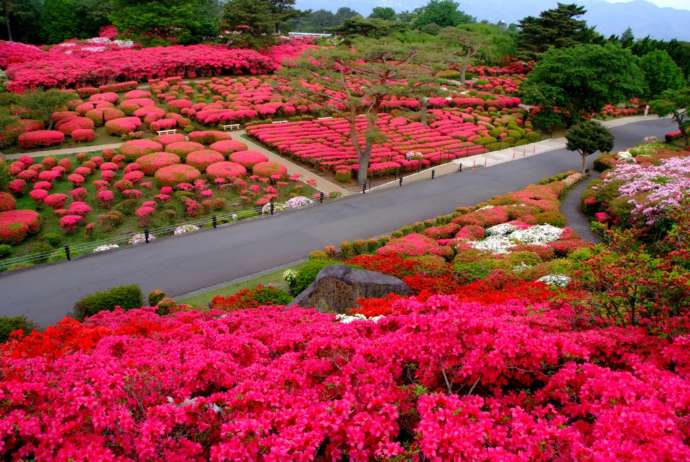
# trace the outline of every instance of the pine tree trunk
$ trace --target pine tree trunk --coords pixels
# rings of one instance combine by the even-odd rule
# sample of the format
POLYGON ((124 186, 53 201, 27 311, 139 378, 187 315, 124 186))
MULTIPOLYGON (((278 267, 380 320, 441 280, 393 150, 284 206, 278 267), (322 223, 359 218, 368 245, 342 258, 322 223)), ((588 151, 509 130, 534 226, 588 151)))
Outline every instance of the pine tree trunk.
POLYGON ((8 13, 6 11, 5 13, 5 17, 7 32, 9 41, 13 41, 13 37, 12 32, 10 18, 8 13))
POLYGON ((428 125, 428 98, 426 97, 422 97, 421 100, 421 109, 420 120, 423 125, 426 126, 428 125))
POLYGON ((465 84, 466 80, 466 75, 467 69, 469 64, 463 64, 461 68, 461 72, 460 79, 461 84, 465 84))
POLYGON ((585 175, 586 175, 586 154, 581 153, 582 167, 582 174, 585 175))
POLYGON ((359 164, 358 179, 358 183, 361 187, 367 183, 368 175, 368 170, 370 158, 371 150, 371 145, 367 144, 365 149, 358 153, 359 155, 359 164))

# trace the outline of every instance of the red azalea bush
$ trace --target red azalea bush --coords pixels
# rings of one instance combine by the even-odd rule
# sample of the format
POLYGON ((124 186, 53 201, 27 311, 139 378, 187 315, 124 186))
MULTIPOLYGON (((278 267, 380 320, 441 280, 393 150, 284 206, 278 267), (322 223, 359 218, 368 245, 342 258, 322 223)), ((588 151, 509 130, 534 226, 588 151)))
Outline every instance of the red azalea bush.
POLYGON ((229 159, 233 162, 238 163, 249 169, 251 169, 257 164, 268 162, 268 157, 261 153, 256 151, 244 150, 239 150, 241 151, 231 152, 229 159))
POLYGON ((60 144, 64 141, 65 137, 64 133, 56 130, 38 130, 24 133, 22 133, 18 138, 19 147, 29 149, 40 147, 47 147, 60 144))
POLYGON ((89 142, 94 141, 96 137, 96 132, 92 129, 76 129, 71 132, 72 139, 76 142, 89 142))
POLYGON ((10 210, 0 212, 0 243, 15 245, 21 242, 26 238, 28 234, 32 234, 39 231, 41 223, 39 214, 32 210, 25 210, 10 210))
POLYGON ((124 155, 126 159, 130 161, 135 160, 144 155, 156 152, 163 151, 163 146, 161 143, 147 139, 141 139, 137 140, 131 140, 124 143, 118 150, 124 155))
POLYGON ((204 144, 210 144, 218 141, 225 140, 231 140, 232 138, 231 134, 227 132, 216 130, 206 130, 202 131, 193 131, 188 134, 188 140, 204 144))
POLYGON ((122 117, 118 118, 115 118, 105 122, 105 127, 108 134, 120 136, 121 135, 125 135, 129 133, 134 132, 140 128, 142 124, 141 120, 137 117, 122 117))
POLYGON ((252 168, 252 173, 257 176, 269 178, 277 175, 281 177, 287 175, 287 168, 281 164, 274 162, 266 161, 254 164, 252 168))
POLYGON ((165 146, 165 151, 173 153, 178 155, 183 158, 191 152, 203 150, 205 149, 204 145, 200 143, 191 141, 181 141, 172 143, 165 146))
POLYGON ((226 179, 232 179, 246 175, 246 169, 241 165, 233 162, 223 161, 212 164, 206 168, 206 174, 213 179, 223 178, 226 179))
POLYGON ((192 166, 181 164, 175 164, 162 167, 156 170, 154 177, 163 185, 175 185, 179 183, 190 183, 201 177, 201 172, 192 166))
POLYGON ((207 167, 215 163, 224 161, 224 156, 220 152, 208 149, 203 149, 205 150, 194 151, 188 154, 185 159, 186 163, 195 167, 204 173, 207 167))
POLYGON ((0 192, 0 212, 3 212, 13 210, 16 208, 16 201, 13 195, 9 193, 5 192, 0 192))
POLYGON ((226 139, 228 140, 224 140, 218 141, 210 145, 209 148, 217 151, 222 153, 227 156, 234 152, 247 150, 247 146, 246 144, 236 140, 226 139))
POLYGON ((180 158, 178 155, 168 152, 157 152, 155 153, 147 154, 140 157, 136 160, 137 165, 140 165, 141 171, 148 175, 153 175, 160 169, 167 166, 175 165, 180 163, 180 158))
POLYGON ((438 255, 443 257, 449 255, 449 248, 438 245, 435 240, 421 234, 413 233, 396 239, 393 239, 384 246, 377 250, 375 254, 384 256, 388 255, 409 256, 438 255))

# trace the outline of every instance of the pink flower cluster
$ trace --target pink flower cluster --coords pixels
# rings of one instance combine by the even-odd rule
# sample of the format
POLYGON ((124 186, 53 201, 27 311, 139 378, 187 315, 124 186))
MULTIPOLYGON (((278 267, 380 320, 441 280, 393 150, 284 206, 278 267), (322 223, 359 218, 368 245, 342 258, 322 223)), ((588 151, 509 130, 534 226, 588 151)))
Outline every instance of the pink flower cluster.
POLYGON ((657 219, 673 209, 678 208, 690 189, 690 156, 682 156, 663 160, 657 165, 645 165, 622 163, 617 164, 615 168, 606 174, 605 182, 622 182, 618 189, 622 197, 627 197, 634 208, 633 213, 644 220, 648 224, 654 224, 657 219))
POLYGON ((478 460, 494 461, 551 460, 681 461, 689 459, 690 387, 688 339, 653 337, 640 328, 573 327, 576 310, 566 305, 528 304, 517 300, 492 304, 465 303, 453 296, 433 296, 423 301, 412 298, 391 300, 403 313, 372 322, 337 323, 333 316, 309 310, 274 307, 225 313, 183 312, 159 318, 152 309, 100 313, 84 323, 66 319, 58 325, 3 345, 0 360, 0 451, 10 458, 34 458, 38 460, 115 460, 310 461, 314 459, 364 461, 390 458, 416 452, 427 461, 478 460))

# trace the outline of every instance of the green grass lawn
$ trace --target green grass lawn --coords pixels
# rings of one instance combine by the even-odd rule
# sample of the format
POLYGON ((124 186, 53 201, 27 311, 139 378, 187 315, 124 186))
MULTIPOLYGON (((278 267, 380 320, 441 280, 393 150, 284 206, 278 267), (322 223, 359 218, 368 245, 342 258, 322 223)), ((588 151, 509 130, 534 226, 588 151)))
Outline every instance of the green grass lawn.
POLYGON ((271 286, 287 291, 289 290, 287 283, 281 275, 290 267, 286 267, 275 271, 257 276, 253 278, 249 279, 230 282, 226 285, 219 286, 195 293, 191 295, 177 299, 177 303, 187 304, 202 309, 206 309, 213 298, 218 295, 228 296, 244 288, 253 288, 258 285, 271 286))

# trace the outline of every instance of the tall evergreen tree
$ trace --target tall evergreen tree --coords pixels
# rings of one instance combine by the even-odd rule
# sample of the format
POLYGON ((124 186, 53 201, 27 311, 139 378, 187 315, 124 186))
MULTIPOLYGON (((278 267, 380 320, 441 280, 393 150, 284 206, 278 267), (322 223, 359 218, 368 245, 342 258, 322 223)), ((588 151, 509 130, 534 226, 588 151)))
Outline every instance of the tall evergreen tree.
POLYGON ((537 17, 529 16, 519 21, 518 48, 521 56, 527 59, 536 59, 538 55, 551 48, 566 48, 575 46, 579 44, 596 43, 603 43, 603 37, 592 28, 588 27, 586 21, 577 18, 585 14, 586 10, 583 6, 572 4, 565 4, 559 3, 557 8, 544 11, 537 17))

